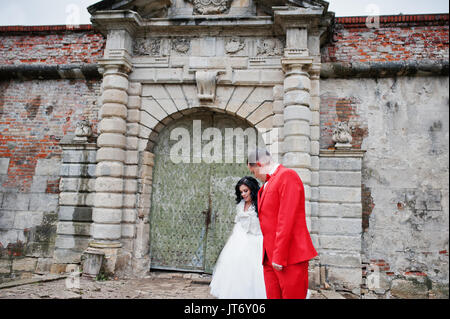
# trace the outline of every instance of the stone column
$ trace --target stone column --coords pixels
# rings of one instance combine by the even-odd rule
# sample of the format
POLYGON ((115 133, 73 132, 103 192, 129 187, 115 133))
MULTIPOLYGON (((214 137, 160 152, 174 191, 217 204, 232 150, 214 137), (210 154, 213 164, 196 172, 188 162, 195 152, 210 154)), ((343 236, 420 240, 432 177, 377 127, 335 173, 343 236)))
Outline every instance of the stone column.
POLYGON ((115 257, 121 245, 123 203, 124 199, 124 165, 126 158, 126 149, 127 141, 126 136, 127 126, 126 122, 129 84, 128 79, 128 69, 117 63, 103 65, 104 71, 102 105, 100 112, 101 120, 98 127, 99 135, 97 142, 98 146, 95 189, 92 236, 93 240, 90 244, 91 247, 109 250, 105 255, 108 271, 114 272, 115 257))
POLYGON ((310 94, 311 84, 309 71, 314 60, 308 56, 307 29, 291 28, 287 30, 287 46, 285 52, 285 58, 282 59, 282 65, 285 73, 284 88, 284 121, 283 134, 284 138, 283 145, 283 163, 286 167, 296 170, 303 182, 305 190, 305 202, 308 227, 310 223, 309 218, 310 214, 311 182, 311 127, 312 115, 310 110, 311 100, 310 94))

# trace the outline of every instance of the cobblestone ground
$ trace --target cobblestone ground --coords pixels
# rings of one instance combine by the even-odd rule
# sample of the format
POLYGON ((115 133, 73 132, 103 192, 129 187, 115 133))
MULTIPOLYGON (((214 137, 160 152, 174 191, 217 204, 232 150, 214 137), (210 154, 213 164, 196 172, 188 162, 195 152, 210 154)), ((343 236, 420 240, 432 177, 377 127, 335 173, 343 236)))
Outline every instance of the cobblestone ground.
MULTIPOLYGON (((205 275, 193 274, 155 272, 142 279, 115 280, 97 281, 75 276, 48 281, 40 280, 34 283, 22 284, 16 282, 0 285, 0 299, 215 299, 209 293, 209 288, 210 276, 205 275)), ((336 299, 317 291, 311 291, 311 299, 336 299)), ((344 299, 341 295, 334 295, 335 298, 344 299)), ((47 280, 50 277, 41 278, 47 280)))

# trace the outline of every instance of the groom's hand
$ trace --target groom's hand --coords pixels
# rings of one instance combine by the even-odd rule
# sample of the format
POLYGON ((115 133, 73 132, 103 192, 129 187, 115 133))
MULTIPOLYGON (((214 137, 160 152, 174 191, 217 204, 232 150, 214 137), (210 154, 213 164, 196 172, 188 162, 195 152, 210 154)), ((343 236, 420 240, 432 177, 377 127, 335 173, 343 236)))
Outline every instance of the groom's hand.
POLYGON ((275 263, 272 263, 272 265, 274 269, 279 271, 283 270, 283 266, 279 265, 275 263))

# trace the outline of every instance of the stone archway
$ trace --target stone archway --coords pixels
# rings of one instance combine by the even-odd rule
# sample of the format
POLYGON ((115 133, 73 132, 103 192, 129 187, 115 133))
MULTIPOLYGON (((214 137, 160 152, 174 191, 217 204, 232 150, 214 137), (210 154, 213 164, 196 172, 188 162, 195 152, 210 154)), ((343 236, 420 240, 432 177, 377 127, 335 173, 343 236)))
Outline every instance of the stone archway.
MULTIPOLYGON (((249 123, 237 117, 207 109, 197 109, 197 111, 173 121, 160 131, 157 142, 152 149, 155 158, 150 217, 150 250, 151 268, 212 273, 216 260, 228 237, 232 228, 235 214, 235 185, 240 178, 249 174, 246 163, 245 154, 252 144, 252 131, 256 139, 258 132, 249 123), (187 151, 181 152, 178 146, 185 138, 189 138, 187 151), (230 145, 234 148, 231 152, 235 155, 230 163, 230 145), (200 154, 194 144, 200 141, 200 154), (188 133, 178 135, 181 132, 188 133)), ((263 139, 259 136, 258 147, 265 147, 263 139)))

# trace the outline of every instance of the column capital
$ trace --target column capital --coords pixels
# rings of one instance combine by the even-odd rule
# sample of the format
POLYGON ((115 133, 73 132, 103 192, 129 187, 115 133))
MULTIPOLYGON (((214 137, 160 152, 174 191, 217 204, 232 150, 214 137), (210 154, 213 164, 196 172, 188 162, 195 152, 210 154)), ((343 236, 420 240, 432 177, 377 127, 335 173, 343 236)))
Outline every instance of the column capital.
POLYGON ((313 57, 306 56, 304 57, 299 56, 297 57, 286 57, 281 59, 282 68, 284 72, 288 72, 292 70, 293 69, 300 69, 300 70, 308 73, 313 65, 313 57))
POLYGON ((105 58, 99 59, 98 63, 99 67, 99 72, 104 76, 108 74, 115 74, 119 73, 123 76, 128 76, 128 74, 132 72, 133 66, 131 62, 131 58, 125 55, 126 56, 121 56, 105 58))

